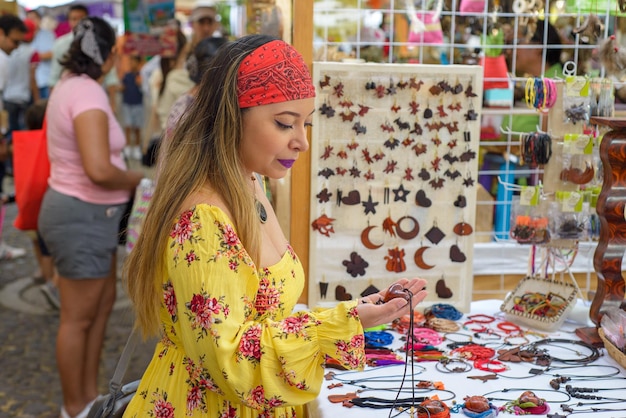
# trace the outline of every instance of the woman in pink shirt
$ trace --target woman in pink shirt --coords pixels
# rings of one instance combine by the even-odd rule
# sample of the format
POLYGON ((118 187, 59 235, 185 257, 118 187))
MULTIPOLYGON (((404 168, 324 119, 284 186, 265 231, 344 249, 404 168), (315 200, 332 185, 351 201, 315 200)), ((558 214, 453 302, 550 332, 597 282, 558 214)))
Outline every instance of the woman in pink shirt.
POLYGON ((98 396, 97 380, 101 350, 107 322, 115 300, 116 278, 116 256, 119 223, 133 191, 143 176, 141 172, 127 169, 121 152, 126 142, 122 130, 111 109, 107 95, 100 82, 114 64, 116 35, 110 25, 98 17, 86 17, 74 29, 74 39, 69 50, 60 62, 65 69, 61 79, 50 96, 47 112, 47 130, 48 152, 51 164, 49 186, 43 201, 38 224, 44 241, 50 250, 57 271, 61 303, 59 328, 57 338, 57 361, 63 392, 62 417, 86 417, 91 402, 98 396))

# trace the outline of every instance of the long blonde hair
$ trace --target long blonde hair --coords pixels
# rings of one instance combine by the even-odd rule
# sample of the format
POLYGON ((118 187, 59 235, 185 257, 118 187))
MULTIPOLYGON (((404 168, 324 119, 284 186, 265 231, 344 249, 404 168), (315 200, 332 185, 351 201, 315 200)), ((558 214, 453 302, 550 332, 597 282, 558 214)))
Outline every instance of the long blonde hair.
POLYGON ((166 270, 165 254, 169 233, 181 211, 183 202, 192 194, 198 191, 208 182, 229 209, 238 235, 244 247, 257 265, 260 257, 260 226, 254 206, 254 196, 249 184, 250 180, 244 172, 240 156, 243 111, 239 108, 237 90, 237 74, 240 62, 253 50, 276 38, 260 35, 250 35, 226 45, 220 49, 202 78, 196 99, 178 124, 166 146, 160 153, 159 162, 160 171, 156 187, 138 241, 128 257, 125 266, 125 275, 128 294, 134 305, 136 316, 136 325, 145 337, 158 334, 160 330, 159 309, 163 302, 161 287, 166 270))

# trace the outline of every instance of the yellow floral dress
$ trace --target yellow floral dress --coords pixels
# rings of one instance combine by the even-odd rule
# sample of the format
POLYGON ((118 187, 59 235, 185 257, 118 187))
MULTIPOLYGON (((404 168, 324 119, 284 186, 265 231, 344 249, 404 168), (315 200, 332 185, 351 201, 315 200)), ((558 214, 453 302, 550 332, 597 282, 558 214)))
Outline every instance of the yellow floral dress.
POLYGON ((162 336, 136 394, 125 412, 125 417, 207 417, 216 418, 239 417, 305 417, 304 404, 314 399, 320 391, 324 372, 322 365, 326 356, 332 357, 349 369, 361 369, 365 363, 363 330, 359 320, 355 302, 341 302, 337 307, 319 312, 291 313, 304 286, 304 271, 292 248, 288 246, 282 259, 273 266, 258 270, 243 247, 229 218, 218 207, 201 204, 182 214, 177 221, 168 238, 167 259, 167 276, 162 279, 163 302, 161 308, 162 336))

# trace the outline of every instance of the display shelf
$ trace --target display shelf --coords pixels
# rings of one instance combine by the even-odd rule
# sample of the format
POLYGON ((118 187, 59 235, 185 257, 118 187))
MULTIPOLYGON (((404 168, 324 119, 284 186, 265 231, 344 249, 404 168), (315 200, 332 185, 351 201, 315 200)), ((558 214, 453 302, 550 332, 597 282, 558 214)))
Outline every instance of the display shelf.
MULTIPOLYGON (((534 16, 534 12, 517 14, 511 11, 512 3, 504 2, 503 10, 496 15, 489 9, 473 14, 458 13, 459 1, 445 2, 441 17, 444 40, 439 45, 412 43, 401 37, 408 35, 407 14, 411 9, 404 0, 395 0, 372 2, 365 0, 334 1, 315 1, 313 7, 315 38, 313 45, 315 60, 338 61, 345 57, 370 60, 368 55, 372 49, 390 51, 377 62, 386 63, 407 62, 438 63, 442 59, 452 63, 464 62, 475 48, 483 52, 486 46, 482 34, 487 32, 496 16, 499 23, 510 24, 514 36, 501 44, 491 46, 511 55, 509 73, 515 73, 519 63, 515 57, 517 52, 528 48, 516 34, 526 27, 525 19, 534 16), (370 29, 380 29, 385 36, 382 40, 372 38, 370 29), (378 26, 372 23, 377 16, 383 16, 378 26)), ((492 184, 497 185, 496 177, 506 181, 516 182, 521 178, 533 184, 546 176, 542 168, 532 169, 522 166, 519 158, 514 161, 508 160, 509 156, 519 156, 519 143, 517 132, 510 135, 502 135, 502 140, 486 140, 480 142, 480 156, 489 150, 505 155, 505 159, 496 165, 481 164, 478 173, 479 177, 493 179, 492 184)), ((486 240, 490 234, 492 243, 516 243, 508 238, 508 208, 515 193, 505 193, 499 188, 488 189, 493 195, 476 202, 477 210, 482 214, 493 211, 494 215, 493 229, 489 231, 476 231, 476 236, 486 240)), ((612 18, 607 14, 601 17, 604 26, 599 38, 585 45, 580 35, 571 35, 559 46, 564 48, 568 59, 583 61, 596 48, 597 40, 607 36, 613 28, 612 18)), ((545 116, 520 104, 510 108, 482 108, 482 116, 486 118, 504 118, 512 114, 518 116, 539 116, 539 130, 546 131, 545 116)), ((560 27, 565 35, 565 31, 580 26, 588 16, 588 11, 558 10, 557 23, 568 22, 560 27)), ((554 22, 556 2, 549 2, 550 12, 542 10, 539 14, 554 22)), ((433 2, 410 1, 416 10, 431 7, 433 2)), ((508 80, 523 84, 525 79, 511 76, 508 80)), ((543 62, 547 51, 557 46, 544 45, 543 62)), ((598 14, 606 9, 600 4, 597 9, 598 14)), ((607 2, 606 12, 612 12, 611 6, 607 2)), ((588 276, 594 273, 589 269, 588 276)), ((600 68, 600 75, 605 72, 600 68)), ((476 263, 483 262, 477 258, 476 263)), ((587 286, 584 290, 592 290, 587 286)))

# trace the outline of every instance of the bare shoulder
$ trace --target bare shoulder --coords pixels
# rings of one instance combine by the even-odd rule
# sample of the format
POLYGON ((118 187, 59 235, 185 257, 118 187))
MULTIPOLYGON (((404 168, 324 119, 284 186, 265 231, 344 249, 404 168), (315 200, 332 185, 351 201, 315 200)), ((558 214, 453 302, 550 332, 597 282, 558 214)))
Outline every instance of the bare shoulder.
POLYGON ((200 189, 192 193, 184 200, 179 209, 179 213, 185 211, 202 204, 216 207, 220 209, 232 219, 231 212, 220 195, 208 186, 205 186, 200 189))

